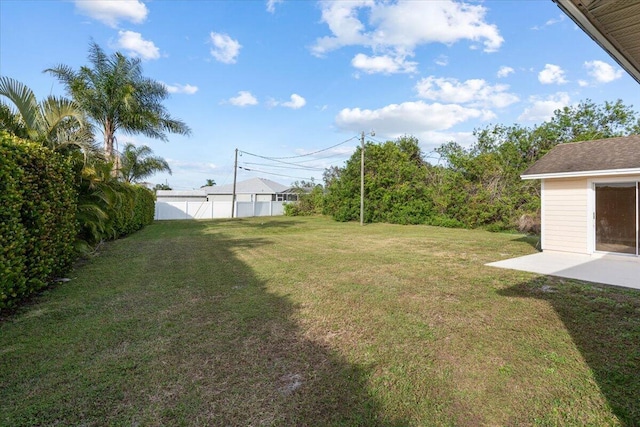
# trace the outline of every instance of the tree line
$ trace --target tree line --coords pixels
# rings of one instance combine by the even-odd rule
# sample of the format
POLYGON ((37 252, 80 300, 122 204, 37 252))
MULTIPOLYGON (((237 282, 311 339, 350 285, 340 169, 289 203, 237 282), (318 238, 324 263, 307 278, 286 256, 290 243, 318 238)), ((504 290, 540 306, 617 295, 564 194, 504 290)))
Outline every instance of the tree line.
MULTIPOLYGON (((378 144, 371 142, 365 143, 365 222, 382 222, 404 224, 425 224, 453 227, 483 227, 492 230, 516 229, 526 232, 539 232, 540 212, 540 183, 536 181, 522 181, 519 175, 557 144, 622 136, 640 133, 640 119, 635 111, 620 100, 599 105, 588 99, 576 105, 556 110, 550 120, 531 127, 519 125, 490 125, 473 131, 475 142, 468 148, 454 142, 447 142, 435 150, 440 159, 437 164, 430 163, 421 149, 417 138, 408 136, 378 144)), ((328 168, 323 176, 324 186, 313 183, 298 183, 300 202, 295 208, 288 208, 287 213, 294 215, 321 213, 332 216, 337 221, 359 220, 360 211, 360 167, 361 149, 359 146, 344 166, 328 168)))

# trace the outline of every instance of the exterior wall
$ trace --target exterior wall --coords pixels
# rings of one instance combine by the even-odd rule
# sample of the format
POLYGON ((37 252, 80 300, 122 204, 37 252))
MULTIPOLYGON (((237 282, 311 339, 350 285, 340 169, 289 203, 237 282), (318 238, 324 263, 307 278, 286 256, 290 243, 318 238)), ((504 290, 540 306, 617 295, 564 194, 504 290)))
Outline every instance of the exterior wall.
POLYGON ((571 178, 569 179, 543 179, 541 196, 542 208, 542 250, 548 250, 579 253, 589 254, 588 234, 589 227, 588 214, 589 208, 588 193, 588 178, 571 178))
POLYGON ((206 198, 210 201, 224 201, 231 202, 233 197, 231 194, 209 194, 206 198))
POLYGON ((206 196, 157 196, 157 201, 173 203, 174 202, 202 202, 206 201, 206 196))
MULTIPOLYGON (((232 205, 231 201, 182 201, 176 202, 156 201, 155 220, 196 219, 231 218, 232 205)), ((244 202, 240 201, 236 202, 235 217, 272 216, 283 215, 283 202, 244 202)))

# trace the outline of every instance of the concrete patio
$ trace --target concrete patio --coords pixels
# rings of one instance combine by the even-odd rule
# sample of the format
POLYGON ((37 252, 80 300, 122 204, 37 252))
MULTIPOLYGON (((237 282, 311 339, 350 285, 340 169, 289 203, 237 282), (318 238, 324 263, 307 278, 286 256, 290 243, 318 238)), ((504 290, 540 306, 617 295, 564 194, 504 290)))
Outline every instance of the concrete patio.
POLYGON ((631 288, 640 290, 640 259, 636 257, 630 257, 615 255, 586 255, 556 252, 543 252, 525 256, 486 264, 488 266, 524 271, 541 274, 623 287, 631 288))

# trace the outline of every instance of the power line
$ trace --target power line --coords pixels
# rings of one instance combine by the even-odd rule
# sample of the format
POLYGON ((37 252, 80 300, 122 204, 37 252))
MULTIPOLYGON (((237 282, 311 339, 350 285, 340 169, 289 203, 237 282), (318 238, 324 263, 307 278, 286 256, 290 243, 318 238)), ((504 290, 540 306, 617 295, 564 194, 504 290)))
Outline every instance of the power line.
POLYGON ((306 179, 310 179, 313 177, 302 177, 280 174, 253 169, 246 168, 241 166, 237 166, 239 167, 237 168, 248 171, 261 173, 278 176, 286 177, 288 178, 301 179, 305 180, 306 179))
POLYGON ((277 157, 273 157, 263 156, 252 153, 241 151, 242 153, 262 158, 270 160, 282 160, 298 158, 310 156, 326 151, 344 144, 359 137, 357 135, 339 143, 326 148, 309 153, 293 156, 277 157))
POLYGON ((245 165, 250 165, 265 166, 273 168, 292 169, 303 170, 318 171, 322 171, 326 168, 322 168, 309 166, 299 165, 302 167, 293 167, 285 165, 273 165, 264 163, 248 162, 244 162, 245 165))
POLYGON ((307 162, 311 162, 321 160, 339 157, 351 157, 353 153, 337 153, 335 154, 323 157, 318 157, 311 159, 305 160, 298 162, 294 163, 297 164, 302 164, 307 162))

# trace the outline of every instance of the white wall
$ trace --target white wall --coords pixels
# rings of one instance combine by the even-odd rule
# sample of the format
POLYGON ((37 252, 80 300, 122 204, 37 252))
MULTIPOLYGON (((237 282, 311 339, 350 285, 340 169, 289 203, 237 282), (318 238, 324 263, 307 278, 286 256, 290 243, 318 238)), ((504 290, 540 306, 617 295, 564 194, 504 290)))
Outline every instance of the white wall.
MULTIPOLYGON (((219 201, 211 200, 209 201, 199 201, 195 202, 191 201, 174 202, 156 201, 155 220, 198 219, 231 218, 231 201, 219 201)), ((235 217, 272 216, 283 215, 284 211, 283 206, 284 202, 264 202, 236 201, 235 217)))
POLYGON ((588 253, 588 187, 586 178, 573 178, 569 179, 545 179, 543 183, 542 196, 542 250, 549 250, 582 253, 588 253))

